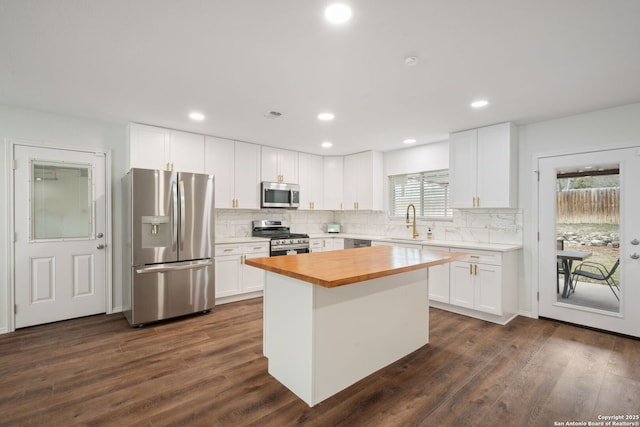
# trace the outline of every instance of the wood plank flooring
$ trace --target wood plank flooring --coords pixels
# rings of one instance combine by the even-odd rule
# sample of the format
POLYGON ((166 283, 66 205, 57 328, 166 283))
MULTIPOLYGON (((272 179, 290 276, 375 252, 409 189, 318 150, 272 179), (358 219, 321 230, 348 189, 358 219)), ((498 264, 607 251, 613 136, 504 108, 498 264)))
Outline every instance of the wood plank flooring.
POLYGON ((505 327, 431 308, 431 343, 311 409, 267 373, 267 361, 262 355, 262 302, 260 298, 217 307, 212 313, 131 329, 121 314, 95 316, 29 328, 0 336, 0 426, 68 426, 72 425, 111 426, 429 426, 524 426, 551 426, 570 421, 598 421, 598 415, 638 415, 640 411, 640 341, 550 321, 518 317, 505 327))

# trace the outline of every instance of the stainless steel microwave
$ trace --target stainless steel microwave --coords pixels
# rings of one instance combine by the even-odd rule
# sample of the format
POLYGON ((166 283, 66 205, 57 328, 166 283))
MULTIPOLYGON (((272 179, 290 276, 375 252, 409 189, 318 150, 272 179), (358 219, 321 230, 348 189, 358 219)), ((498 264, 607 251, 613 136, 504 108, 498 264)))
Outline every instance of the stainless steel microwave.
POLYGON ((298 208, 300 203, 300 187, 296 184, 272 182, 261 182, 261 208, 298 208))

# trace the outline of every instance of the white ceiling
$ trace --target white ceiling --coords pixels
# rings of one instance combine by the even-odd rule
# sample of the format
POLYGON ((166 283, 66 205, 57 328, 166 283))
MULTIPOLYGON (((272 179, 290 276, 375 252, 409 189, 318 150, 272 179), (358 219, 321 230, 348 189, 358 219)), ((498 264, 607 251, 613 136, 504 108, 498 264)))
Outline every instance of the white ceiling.
POLYGON ((385 151, 403 147, 402 139, 412 137, 423 143, 445 140, 449 132, 506 121, 523 124, 640 101, 640 0, 344 0, 354 8, 353 21, 339 28, 324 22, 323 9, 331 0, 0 0, 0 103, 124 123, 134 121, 314 153, 339 155, 372 149, 385 151), (480 111, 469 109, 470 101, 485 96, 491 105, 480 111), (332 123, 320 123, 315 116, 326 109, 337 114, 332 123), (206 120, 198 124, 186 117, 194 109, 205 113, 206 120), (407 55, 419 56, 418 66, 408 68, 403 61, 407 55), (279 119, 265 119, 268 110, 283 113, 279 119), (319 148, 324 139, 335 143, 331 150, 319 148))

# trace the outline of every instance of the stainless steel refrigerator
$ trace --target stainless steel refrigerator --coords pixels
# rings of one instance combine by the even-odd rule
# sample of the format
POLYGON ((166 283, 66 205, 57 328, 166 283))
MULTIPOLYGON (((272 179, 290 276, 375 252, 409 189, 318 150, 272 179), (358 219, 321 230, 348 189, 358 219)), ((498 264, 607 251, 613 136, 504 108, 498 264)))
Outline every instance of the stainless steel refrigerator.
POLYGON ((124 256, 123 275, 125 316, 132 327, 155 321, 210 310, 215 306, 214 242, 214 177, 210 175, 133 168, 123 179, 124 211, 124 256))

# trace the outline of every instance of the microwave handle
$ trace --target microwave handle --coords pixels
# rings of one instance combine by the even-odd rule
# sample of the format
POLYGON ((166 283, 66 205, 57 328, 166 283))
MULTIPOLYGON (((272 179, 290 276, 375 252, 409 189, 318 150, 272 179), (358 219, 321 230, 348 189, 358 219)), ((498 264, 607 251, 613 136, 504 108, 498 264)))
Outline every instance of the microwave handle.
POLYGON ((293 204, 293 189, 289 189, 289 205, 293 204))

